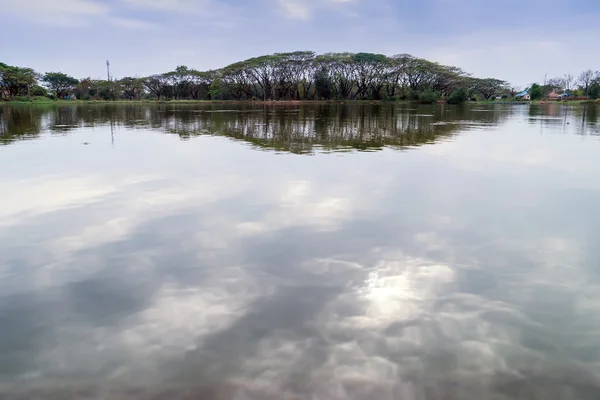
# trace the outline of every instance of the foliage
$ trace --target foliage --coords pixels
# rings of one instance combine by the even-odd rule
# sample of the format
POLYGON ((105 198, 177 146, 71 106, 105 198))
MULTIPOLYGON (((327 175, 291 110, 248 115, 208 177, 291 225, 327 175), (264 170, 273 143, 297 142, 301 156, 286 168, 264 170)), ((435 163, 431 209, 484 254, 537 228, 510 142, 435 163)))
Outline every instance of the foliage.
POLYGON ((600 98, 600 78, 596 78, 590 85, 588 89, 588 97, 592 99, 596 99, 600 98))
POLYGON ((497 79, 492 78, 480 79, 475 79, 471 79, 472 90, 476 93, 480 94, 486 101, 498 94, 502 91, 508 89, 508 83, 504 81, 497 79))
POLYGON ((22 68, 1 63, 0 64, 0 98, 4 97, 13 98, 16 96, 30 96, 32 87, 37 84, 38 76, 34 70, 30 68, 22 68))
POLYGON ((531 85, 529 92, 531 100, 536 100, 541 99, 543 95, 542 88, 539 84, 535 83, 531 85))
POLYGON ((469 97, 465 88, 459 88, 452 92, 452 94, 448 97, 447 102, 449 104, 461 104, 467 101, 469 97))
MULTIPOLYGON (((0 62, 0 99, 34 95, 61 98, 72 95, 83 100, 274 100, 377 100, 394 101, 398 99, 432 103, 442 96, 455 105, 470 99, 492 99, 497 96, 512 97, 521 90, 502 80, 493 78, 475 78, 459 68, 440 64, 406 54, 389 56, 373 53, 329 53, 318 55, 310 51, 296 51, 255 57, 226 66, 218 70, 200 71, 181 64, 171 71, 146 77, 125 77, 115 80, 93 79, 89 77, 78 80, 61 72, 47 72, 40 80, 51 90, 46 94, 44 88, 38 85, 39 74, 29 68, 14 67, 0 62)), ((554 91, 579 90, 591 98, 600 97, 600 73, 588 70, 581 73, 576 79, 570 74, 548 80, 543 86, 537 84, 532 87, 530 93, 533 99, 539 99, 554 91)))
POLYGON ((583 97, 585 95, 583 90, 577 89, 571 91, 572 96, 577 97, 583 97))
POLYGON ((48 94, 46 89, 42 86, 38 85, 34 85, 31 89, 31 95, 33 96, 42 97, 46 97, 48 94))
POLYGON ((419 94, 418 99, 420 103, 425 104, 432 104, 436 102, 439 98, 439 93, 428 90, 419 94))
POLYGON ((589 69, 580 73, 578 78, 578 82, 580 83, 582 90, 585 96, 590 96, 590 88, 600 77, 600 71, 593 71, 589 69))
POLYGON ((79 82, 78 80, 68 75, 61 72, 48 72, 42 77, 42 81, 46 83, 50 89, 54 92, 57 98, 62 98, 73 93, 75 87, 79 82))

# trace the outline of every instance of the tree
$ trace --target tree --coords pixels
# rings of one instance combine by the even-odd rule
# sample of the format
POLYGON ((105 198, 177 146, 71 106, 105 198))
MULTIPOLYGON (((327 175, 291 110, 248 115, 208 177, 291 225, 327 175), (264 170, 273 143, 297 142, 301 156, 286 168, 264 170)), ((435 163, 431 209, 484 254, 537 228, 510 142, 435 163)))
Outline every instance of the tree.
POLYGON ((329 74, 327 70, 323 67, 316 71, 314 76, 314 80, 316 95, 317 99, 321 99, 330 100, 332 93, 332 85, 329 78, 329 74))
POLYGON ((37 84, 38 75, 32 68, 22 68, 14 66, 10 66, 0 62, 0 90, 0 97, 4 91, 11 98, 19 95, 30 96, 32 87, 37 84))
POLYGON ((508 83, 502 80, 490 78, 485 79, 475 79, 474 88, 475 92, 480 94, 487 100, 494 96, 503 90, 507 87, 508 83))
POLYGON ((589 98, 595 99, 600 98, 600 74, 597 75, 597 76, 591 83, 588 90, 588 94, 589 98))
POLYGON ((91 76, 86 78, 82 78, 76 86, 74 90, 74 94, 77 99, 86 100, 90 100, 96 97, 98 90, 97 81, 91 79, 91 76))
POLYGON ((515 97, 515 95, 521 92, 521 87, 515 86, 511 86, 509 90, 509 93, 511 97, 515 97))
POLYGON ((588 70, 581 72, 581 73, 578 78, 578 82, 579 82, 583 90, 585 96, 589 98, 589 90, 590 86, 593 82, 600 74, 598 71, 595 72, 589 69, 588 70))
POLYGON ((385 55, 369 53, 358 53, 354 55, 353 62, 357 85, 356 89, 358 97, 364 99, 381 99, 381 91, 385 83, 386 75, 386 68, 388 65, 388 59, 385 55))
POLYGON ((57 98, 62 98, 73 91, 75 87, 79 82, 78 80, 68 75, 61 72, 49 72, 44 75, 42 79, 55 94, 57 98))
POLYGON ((139 100, 144 90, 144 84, 143 80, 139 78, 129 77, 125 77, 116 82, 120 87, 120 97, 127 100, 139 100))
POLYGON ((566 91, 568 91, 572 89, 572 86, 574 82, 574 76, 570 74, 565 74, 563 79, 565 92, 566 91))
POLYGON ((157 100, 161 100, 161 97, 165 94, 168 84, 168 77, 164 75, 153 75, 148 77, 143 80, 143 83, 149 92, 157 97, 157 100))
POLYGON ((459 88, 452 92, 452 93, 448 98, 447 100, 448 104, 461 104, 468 100, 468 97, 467 92, 465 88, 459 88))
MULTIPOLYGON (((309 50, 259 56, 212 71, 199 71, 184 65, 179 65, 172 71, 143 78, 126 77, 116 81, 85 78, 79 81, 61 72, 48 72, 43 79, 44 83, 55 92, 57 97, 62 97, 73 92, 80 99, 140 99, 144 94, 157 99, 192 99, 281 100, 321 98, 335 100, 392 100, 397 99, 426 100, 462 94, 461 87, 468 96, 475 95, 488 99, 506 89, 506 82, 494 78, 475 79, 459 68, 430 61, 407 54, 401 54, 390 57, 382 54, 368 53, 329 53, 318 55, 309 50)), ((35 83, 34 70, 19 69, 0 63, 0 96, 13 96, 30 92, 35 83), (16 71, 25 73, 17 77, 16 71)))
POLYGON ((559 91, 564 90, 565 86, 565 82, 564 78, 556 77, 557 78, 552 78, 548 80, 546 86, 552 90, 553 91, 559 91))
POLYGON ((420 93, 418 97, 420 103, 425 104, 432 104, 436 102, 439 98, 439 94, 435 92, 431 91, 426 91, 421 93, 420 93))
POLYGON ((537 100, 541 98, 542 98, 543 94, 542 92, 542 88, 539 84, 535 83, 531 85, 529 92, 531 100, 537 100))
POLYGON ((221 90, 226 92, 238 101, 245 97, 247 99, 252 99, 254 95, 254 86, 250 75, 244 62, 240 62, 228 66, 221 70, 220 75, 222 85, 221 86, 221 90))

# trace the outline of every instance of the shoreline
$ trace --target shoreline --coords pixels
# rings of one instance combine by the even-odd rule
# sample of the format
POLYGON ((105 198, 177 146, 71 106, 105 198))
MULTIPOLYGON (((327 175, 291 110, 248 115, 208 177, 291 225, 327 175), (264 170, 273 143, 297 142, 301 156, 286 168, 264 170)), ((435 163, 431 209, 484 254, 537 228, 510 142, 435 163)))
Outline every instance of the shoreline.
MULTIPOLYGON (((399 104, 438 105, 438 104, 449 105, 444 101, 440 101, 430 104, 423 104, 413 100, 397 100, 393 101, 377 100, 265 100, 159 100, 55 100, 35 98, 26 100, 0 100, 0 105, 61 105, 84 104, 161 104, 229 104, 254 105, 296 105, 319 104, 346 105, 385 105, 399 104)), ((526 101, 468 101, 460 105, 495 105, 499 104, 508 105, 549 104, 574 105, 585 104, 600 104, 600 99, 595 100, 592 99, 588 100, 578 100, 554 101, 548 100, 526 101)))

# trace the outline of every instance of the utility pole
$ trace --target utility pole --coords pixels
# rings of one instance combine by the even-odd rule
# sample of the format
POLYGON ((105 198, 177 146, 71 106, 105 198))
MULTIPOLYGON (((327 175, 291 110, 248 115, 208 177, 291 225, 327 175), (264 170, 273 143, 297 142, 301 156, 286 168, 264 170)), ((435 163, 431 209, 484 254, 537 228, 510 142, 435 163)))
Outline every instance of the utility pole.
POLYGON ((106 61, 107 71, 107 79, 110 83, 111 80, 110 69, 110 64, 109 60, 106 61))

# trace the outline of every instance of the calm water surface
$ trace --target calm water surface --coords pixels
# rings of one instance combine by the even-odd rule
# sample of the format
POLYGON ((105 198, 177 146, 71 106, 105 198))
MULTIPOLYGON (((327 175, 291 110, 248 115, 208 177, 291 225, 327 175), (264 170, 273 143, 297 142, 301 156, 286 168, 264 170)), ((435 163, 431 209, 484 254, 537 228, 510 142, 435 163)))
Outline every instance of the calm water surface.
POLYGON ((600 399, 600 106, 552 106, 494 106, 326 105, 284 106, 82 105, 47 107, 0 106, 0 397, 30 398, 375 399, 439 400, 444 399, 600 399))

